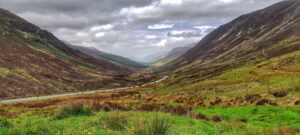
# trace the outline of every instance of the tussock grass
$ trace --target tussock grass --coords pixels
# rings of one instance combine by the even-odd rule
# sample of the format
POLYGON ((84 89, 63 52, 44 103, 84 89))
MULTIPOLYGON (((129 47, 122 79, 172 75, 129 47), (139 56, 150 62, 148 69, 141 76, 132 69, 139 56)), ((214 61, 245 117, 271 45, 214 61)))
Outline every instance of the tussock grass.
POLYGON ((133 132, 133 135, 167 135, 168 132, 170 128, 169 120, 165 118, 158 116, 153 117, 150 121, 144 122, 139 122, 138 127, 137 125, 137 130, 133 132))
POLYGON ((103 125, 104 128, 107 128, 114 131, 122 131, 126 129, 127 129, 127 127, 128 121, 127 116, 123 115, 119 112, 113 112, 106 114, 100 118, 99 124, 103 125))
POLYGON ((10 122, 5 118, 0 117, 0 127, 3 128, 7 128, 11 126, 10 122))
POLYGON ((77 116, 84 115, 88 116, 93 114, 92 109, 88 107, 85 107, 83 104, 79 103, 71 103, 73 104, 69 104, 61 106, 58 110, 54 116, 54 119, 62 119, 67 118, 73 116, 77 116))
POLYGON ((210 117, 215 114, 229 118, 221 122, 214 122, 210 120, 196 120, 189 117, 172 115, 173 114, 146 112, 98 112, 90 116, 80 115, 76 117, 70 117, 59 120, 54 120, 50 117, 38 116, 39 115, 22 116, 8 120, 11 124, 11 126, 7 128, 0 128, 0 134, 3 135, 78 135, 114 135, 118 134, 123 135, 173 135, 214 135, 218 134, 231 135, 270 135, 293 135, 299 133, 300 131, 298 116, 299 108, 285 108, 264 106, 262 107, 247 107, 225 108, 213 108, 201 109, 201 112, 210 117), (248 121, 236 121, 241 117, 245 117, 248 121))

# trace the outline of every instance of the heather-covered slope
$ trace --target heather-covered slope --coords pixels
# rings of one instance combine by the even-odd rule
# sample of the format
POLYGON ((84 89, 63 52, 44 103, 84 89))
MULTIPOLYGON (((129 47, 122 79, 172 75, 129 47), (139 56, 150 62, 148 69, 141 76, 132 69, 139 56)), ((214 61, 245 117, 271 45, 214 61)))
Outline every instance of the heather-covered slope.
POLYGON ((264 9, 260 10, 241 16, 234 20, 226 24, 221 26, 208 35, 203 39, 193 48, 177 59, 165 65, 162 70, 166 71, 171 69, 172 70, 182 71, 205 66, 228 63, 235 63, 259 57, 266 57, 268 58, 283 55, 300 49, 299 43, 300 37, 300 0, 285 0, 264 9))
POLYGON ((118 86, 128 84, 126 76, 128 74, 133 72, 127 68, 102 59, 98 59, 91 57, 71 48, 66 45, 52 34, 46 31, 41 29, 36 26, 13 14, 8 11, 0 9, 0 98, 17 97, 50 94, 91 89, 95 89, 105 87, 118 86))
POLYGON ((170 76, 167 81, 154 87, 158 93, 167 94, 172 97, 177 95, 181 95, 188 97, 187 95, 200 95, 205 97, 191 101, 186 98, 178 101, 199 106, 224 106, 247 105, 277 105, 288 106, 299 105, 300 97, 300 6, 300 1, 296 0, 285 0, 269 7, 240 17, 227 24, 221 26, 201 40, 196 47, 190 49, 187 53, 163 66, 158 70, 167 72, 170 76))

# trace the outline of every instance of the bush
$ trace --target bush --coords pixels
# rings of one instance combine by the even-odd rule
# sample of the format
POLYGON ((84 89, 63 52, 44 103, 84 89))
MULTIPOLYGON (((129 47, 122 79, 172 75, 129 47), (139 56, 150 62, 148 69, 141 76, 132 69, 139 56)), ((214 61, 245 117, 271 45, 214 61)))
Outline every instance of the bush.
POLYGON ((128 124, 128 120, 126 116, 122 115, 118 112, 112 112, 107 115, 102 117, 100 121, 100 124, 105 125, 105 127, 109 128, 110 130, 121 131, 125 129, 126 129, 126 125, 128 124))
POLYGON ((212 115, 210 119, 215 122, 220 122, 225 120, 225 118, 223 116, 219 115, 212 115))
POLYGON ((248 121, 247 118, 243 117, 238 117, 234 120, 236 120, 236 122, 241 122, 246 123, 248 121))
POLYGON ((8 120, 5 118, 0 117, 0 127, 5 128, 7 128, 11 126, 8 120))
POLYGON ((55 116, 53 117, 56 119, 62 119, 67 118, 73 116, 85 115, 88 116, 93 114, 92 109, 88 107, 86 107, 82 104, 78 103, 74 104, 71 104, 62 106, 57 112, 55 116))
POLYGON ((167 119, 156 116, 156 117, 149 121, 144 123, 140 123, 137 128, 137 130, 132 134, 137 135, 165 135, 167 134, 170 127, 169 122, 167 119))
POLYGON ((280 98, 284 97, 288 95, 288 92, 286 91, 281 90, 279 91, 275 91, 271 93, 274 97, 280 98))

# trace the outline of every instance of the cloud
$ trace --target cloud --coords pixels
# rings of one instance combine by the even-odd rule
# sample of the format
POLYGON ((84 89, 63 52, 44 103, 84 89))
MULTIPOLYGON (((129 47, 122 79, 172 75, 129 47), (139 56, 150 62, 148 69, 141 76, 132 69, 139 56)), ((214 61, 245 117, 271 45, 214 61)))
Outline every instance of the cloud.
POLYGON ((66 41, 72 44, 97 48, 100 50, 113 53, 124 56, 138 58, 142 58, 155 52, 167 52, 173 48, 197 43, 207 34, 219 26, 243 14, 251 12, 268 6, 282 0, 188 0, 0 0, 0 7, 9 10, 18 15, 42 28, 54 33, 58 38, 66 41))
POLYGON ((164 39, 159 42, 155 44, 152 44, 153 46, 162 47, 166 46, 167 42, 167 41, 168 40, 164 39))
POLYGON ((173 28, 174 24, 154 24, 156 25, 152 25, 148 26, 148 29, 156 30, 163 29, 168 29, 173 28))
POLYGON ((182 4, 182 0, 161 0, 160 3, 162 5, 181 5, 182 4))
POLYGON ((205 25, 203 26, 194 26, 194 28, 202 30, 205 29, 212 29, 213 27, 213 29, 217 27, 214 26, 205 25))
POLYGON ((99 32, 95 34, 95 37, 100 38, 98 37, 103 37, 107 34, 104 32, 99 32))
POLYGON ((198 31, 171 31, 167 33, 168 37, 201 37, 202 35, 202 33, 198 31))
POLYGON ((146 39, 157 39, 157 36, 153 35, 148 35, 147 34, 146 39))
POLYGON ((115 27, 113 26, 115 25, 109 24, 105 24, 107 25, 102 25, 91 27, 90 30, 91 32, 100 31, 106 30, 110 30, 115 27))

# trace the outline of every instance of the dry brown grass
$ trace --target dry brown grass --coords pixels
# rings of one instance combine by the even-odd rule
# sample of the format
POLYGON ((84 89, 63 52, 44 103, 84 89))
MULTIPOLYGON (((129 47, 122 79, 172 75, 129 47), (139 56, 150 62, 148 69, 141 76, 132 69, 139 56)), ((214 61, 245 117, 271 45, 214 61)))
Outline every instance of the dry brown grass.
POLYGON ((294 129, 282 127, 279 127, 272 130, 268 131, 267 130, 265 134, 268 135, 296 135, 296 131, 294 129))

